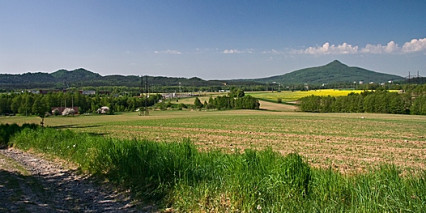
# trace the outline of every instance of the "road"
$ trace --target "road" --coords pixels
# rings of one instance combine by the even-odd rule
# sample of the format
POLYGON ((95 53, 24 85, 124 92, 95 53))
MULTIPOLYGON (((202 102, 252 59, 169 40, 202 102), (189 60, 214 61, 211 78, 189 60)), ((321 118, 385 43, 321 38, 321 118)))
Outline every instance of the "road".
POLYGON ((92 178, 86 175, 80 175, 74 170, 67 168, 63 163, 46 160, 35 154, 33 154, 16 149, 0 149, 0 212, 150 212, 154 211, 154 206, 149 206, 141 207, 141 204, 133 200, 128 192, 119 192, 109 185, 104 183, 100 184, 92 178))

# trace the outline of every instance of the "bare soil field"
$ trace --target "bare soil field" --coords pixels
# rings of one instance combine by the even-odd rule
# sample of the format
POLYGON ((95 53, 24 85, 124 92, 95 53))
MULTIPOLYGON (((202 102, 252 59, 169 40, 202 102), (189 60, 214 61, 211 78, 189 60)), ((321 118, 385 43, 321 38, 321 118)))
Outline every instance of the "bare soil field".
MULTIPOLYGON (((108 137, 145 139, 157 141, 180 141, 184 138, 189 138, 202 150, 215 149, 220 149, 226 152, 232 152, 241 151, 247 148, 256 149, 262 149, 269 147, 283 154, 296 152, 304 156, 311 165, 326 168, 330 167, 343 173, 353 173, 362 172, 385 163, 391 163, 408 171, 413 172, 424 170, 426 165, 426 117, 422 116, 382 114, 354 114, 339 113, 321 114, 294 112, 280 112, 244 110, 232 111, 182 111, 151 111, 150 116, 139 116, 135 113, 125 113, 117 115, 105 116, 48 117, 45 122, 49 126, 62 129, 67 128, 82 132, 103 135, 108 137)), ((11 123, 40 122, 38 117, 23 117, 0 117, 0 123, 11 123)))

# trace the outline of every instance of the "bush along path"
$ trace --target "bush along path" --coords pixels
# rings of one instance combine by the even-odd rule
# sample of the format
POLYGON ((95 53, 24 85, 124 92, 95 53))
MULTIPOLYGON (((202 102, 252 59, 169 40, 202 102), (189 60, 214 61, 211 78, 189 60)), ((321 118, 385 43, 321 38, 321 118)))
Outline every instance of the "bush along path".
POLYGON ((146 207, 146 209, 138 208, 137 204, 133 202, 128 193, 120 193, 107 186, 103 185, 102 187, 86 176, 78 175, 75 171, 64 168, 61 164, 48 161, 37 156, 20 150, 11 148, 12 149, 0 149, 0 212, 149 212, 153 211, 153 207, 146 207))

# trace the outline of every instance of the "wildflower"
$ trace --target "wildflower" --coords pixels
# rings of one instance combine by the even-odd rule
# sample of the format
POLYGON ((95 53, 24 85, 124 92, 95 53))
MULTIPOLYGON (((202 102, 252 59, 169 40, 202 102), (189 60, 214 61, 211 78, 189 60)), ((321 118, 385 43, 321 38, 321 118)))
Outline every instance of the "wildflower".
POLYGON ((257 205, 257 210, 261 210, 263 208, 259 205, 257 205))
POLYGON ((73 147, 74 149, 76 146, 76 144, 74 144, 73 147))

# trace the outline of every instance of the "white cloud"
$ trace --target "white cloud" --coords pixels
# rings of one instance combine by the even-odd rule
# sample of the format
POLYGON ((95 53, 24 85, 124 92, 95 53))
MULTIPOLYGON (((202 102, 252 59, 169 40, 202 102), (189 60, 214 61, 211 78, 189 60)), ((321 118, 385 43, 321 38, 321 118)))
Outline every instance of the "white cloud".
POLYGON ((339 45, 331 45, 328 41, 321 46, 313 47, 309 47, 303 50, 296 50, 295 53, 303 54, 318 55, 327 55, 331 54, 335 55, 346 54, 354 54, 358 52, 358 46, 352 46, 352 45, 345 42, 339 45))
POLYGON ((254 49, 239 50, 237 49, 226 49, 221 53, 226 54, 242 54, 246 53, 250 54, 254 53, 254 49))
POLYGON ((403 47, 402 48, 402 52, 407 53, 413 52, 417 52, 426 50, 426 38, 422 38, 424 39, 413 39, 409 42, 404 43, 403 47))
POLYGON ((177 50, 171 50, 167 49, 169 50, 154 51, 155 54, 164 54, 179 55, 183 53, 177 50))
POLYGON ((426 38, 421 39, 413 39, 409 42, 404 43, 402 48, 394 41, 389 41, 386 45, 378 44, 367 44, 364 48, 360 48, 356 45, 352 45, 345 42, 339 45, 330 44, 328 41, 321 46, 311 47, 304 49, 294 50, 290 53, 296 54, 319 55, 328 55, 333 54, 333 55, 356 54, 364 53, 369 54, 395 54, 412 53, 417 52, 426 51, 426 38))
POLYGON ((361 50, 362 53, 380 54, 385 53, 392 53, 399 52, 400 48, 398 46, 394 41, 390 41, 387 45, 384 46, 380 44, 375 45, 369 44, 368 44, 363 48, 361 50))

